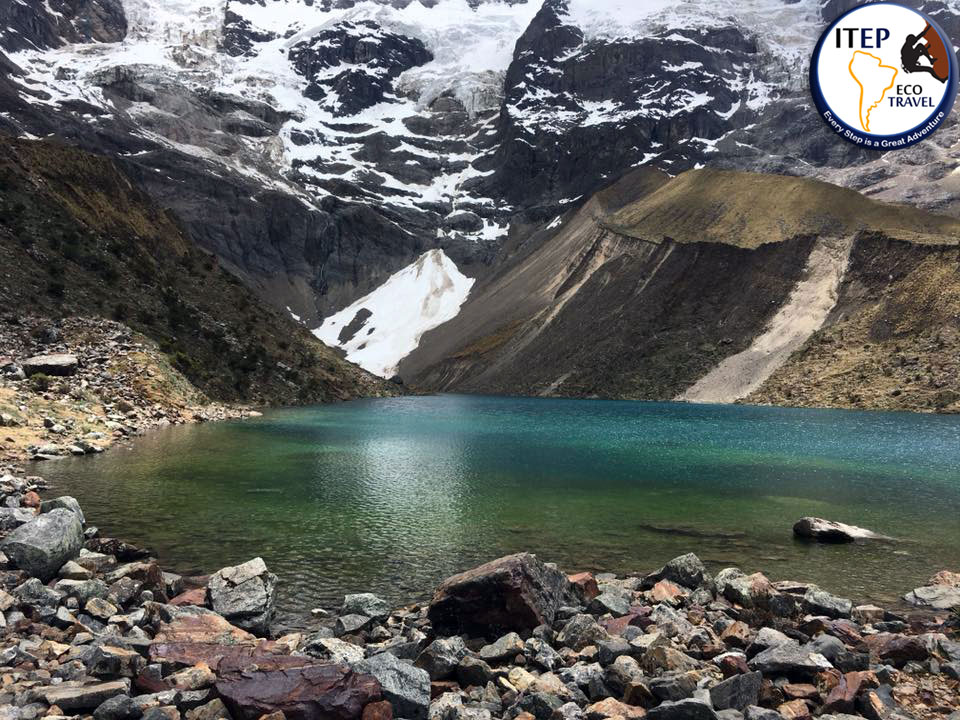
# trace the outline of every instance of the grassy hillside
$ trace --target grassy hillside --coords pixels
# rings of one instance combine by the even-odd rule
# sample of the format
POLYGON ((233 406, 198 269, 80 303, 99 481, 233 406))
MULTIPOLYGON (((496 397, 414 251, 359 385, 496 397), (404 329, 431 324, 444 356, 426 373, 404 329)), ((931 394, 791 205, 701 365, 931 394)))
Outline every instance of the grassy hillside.
POLYGON ((652 192, 644 192, 642 196, 605 220, 605 225, 617 233, 652 241, 668 238, 678 243, 719 242, 750 248, 803 236, 845 236, 861 231, 879 231, 891 238, 918 243, 953 244, 960 241, 960 221, 907 206, 886 204, 871 200, 856 191, 805 178, 708 169, 685 172, 652 192))
POLYGON ((47 141, 27 141, 0 137, 0 304, 5 322, 15 323, 18 315, 58 317, 97 316, 120 321, 156 342, 175 367, 212 400, 270 404, 319 402, 395 392, 392 388, 340 358, 292 320, 264 306, 245 286, 219 267, 216 258, 198 249, 180 228, 176 220, 131 184, 110 160, 47 141))

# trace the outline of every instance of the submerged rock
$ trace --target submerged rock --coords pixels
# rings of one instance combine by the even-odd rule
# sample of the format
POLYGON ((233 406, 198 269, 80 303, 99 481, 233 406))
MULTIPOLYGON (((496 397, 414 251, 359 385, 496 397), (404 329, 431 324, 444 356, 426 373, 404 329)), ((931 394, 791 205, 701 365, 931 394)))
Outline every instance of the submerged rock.
POLYGON ((60 568, 68 561, 77 557, 83 544, 83 527, 76 513, 62 508, 58 508, 39 516, 13 530, 0 544, 0 548, 17 566, 31 575, 45 581, 55 577, 60 568))
POLYGON ((269 572, 262 558, 258 557, 240 565, 224 568, 211 576, 208 584, 210 601, 213 610, 240 627, 258 634, 266 634, 275 613, 277 577, 269 572))
POLYGON ((511 631, 523 632, 532 630, 538 626, 553 623, 557 610, 570 594, 568 578, 557 569, 545 564, 531 554, 523 553, 498 559, 450 578, 436 590, 429 609, 429 618, 436 632, 445 635, 456 635, 464 632, 487 636, 494 636, 511 631))
POLYGON ((853 542, 859 539, 891 539, 887 537, 859 527, 814 517, 803 517, 793 525, 793 532, 797 537, 818 542, 829 543, 846 543, 853 542))

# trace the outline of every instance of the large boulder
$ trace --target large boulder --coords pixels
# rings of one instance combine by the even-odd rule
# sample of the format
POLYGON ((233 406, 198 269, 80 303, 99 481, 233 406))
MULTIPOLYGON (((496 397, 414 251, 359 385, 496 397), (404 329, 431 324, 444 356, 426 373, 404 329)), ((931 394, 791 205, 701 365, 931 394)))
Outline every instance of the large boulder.
POLYGON ((430 704, 431 681, 427 671, 401 660, 391 653, 383 652, 354 665, 354 670, 371 675, 379 681, 384 699, 390 702, 394 712, 394 717, 403 718, 410 720, 426 720, 430 704))
POLYGON ((272 663, 268 659, 252 667, 245 667, 241 664, 234 667, 221 666, 215 689, 230 711, 234 720, 251 720, 280 711, 287 720, 314 720, 319 717, 328 720, 360 720, 365 705, 381 700, 380 685, 374 677, 353 671, 343 665, 321 664, 301 658, 299 667, 290 663, 296 659, 288 656, 285 660, 272 663))
POLYGON ((58 508, 37 517, 15 529, 0 544, 0 548, 19 568, 44 581, 50 580, 66 562, 78 556, 84 540, 82 524, 77 514, 67 509, 58 508))
POLYGON ((78 366, 78 361, 76 356, 68 354, 53 354, 36 356, 26 359, 22 364, 23 372, 28 376, 42 373, 46 375, 62 377, 71 376, 76 373, 78 366))
POLYGON ((849 543, 861 539, 889 539, 887 537, 859 527, 814 517, 803 517, 793 525, 793 532, 795 536, 807 540, 825 543, 849 543))
POLYGON ((240 565, 224 568, 211 576, 208 584, 211 608, 237 626, 255 633, 266 634, 275 613, 277 577, 268 571, 264 561, 258 557, 240 565))
POLYGON ((449 578, 436 590, 429 609, 429 618, 436 633, 447 636, 465 633, 495 637, 509 631, 526 632, 544 624, 552 625, 558 608, 570 597, 569 582, 566 576, 554 567, 544 564, 533 555, 522 553, 501 558, 449 578))

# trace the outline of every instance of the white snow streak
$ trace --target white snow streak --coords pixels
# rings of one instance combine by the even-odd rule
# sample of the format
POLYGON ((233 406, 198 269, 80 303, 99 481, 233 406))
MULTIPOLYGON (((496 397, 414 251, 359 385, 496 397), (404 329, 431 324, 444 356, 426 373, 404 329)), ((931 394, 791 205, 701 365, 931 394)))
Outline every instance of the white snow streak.
POLYGON ((380 287, 343 310, 329 317, 313 332, 323 343, 346 350, 348 360, 381 377, 391 377, 396 374, 399 362, 417 347, 424 333, 454 318, 465 301, 475 281, 463 275, 442 250, 436 249, 423 254, 416 262, 394 274, 380 287), (372 313, 353 335, 342 343, 338 340, 341 333, 363 309, 372 313))

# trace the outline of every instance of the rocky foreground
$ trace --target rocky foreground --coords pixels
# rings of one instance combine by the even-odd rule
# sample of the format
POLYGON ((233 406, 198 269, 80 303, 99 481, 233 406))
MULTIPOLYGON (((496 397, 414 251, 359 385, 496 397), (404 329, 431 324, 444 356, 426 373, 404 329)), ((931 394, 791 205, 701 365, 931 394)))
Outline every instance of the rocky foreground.
MULTIPOLYGON (((271 636, 277 581, 259 558, 202 578, 167 574, 146 551, 99 535, 72 497, 40 501, 41 478, 0 476, 0 720, 81 716, 104 720, 224 720, 228 719, 417 720, 639 720, 762 720, 865 717, 874 720, 960 718, 960 613, 948 610, 907 616, 872 606, 859 606, 806 583, 777 582, 730 567, 711 577, 695 554, 683 555, 647 576, 568 575, 528 554, 510 555, 446 580, 435 592, 430 603, 393 610, 374 594, 347 595, 338 614, 318 612, 314 631, 271 636)), ((960 576, 944 571, 930 582, 940 600, 960 592, 960 576)))

